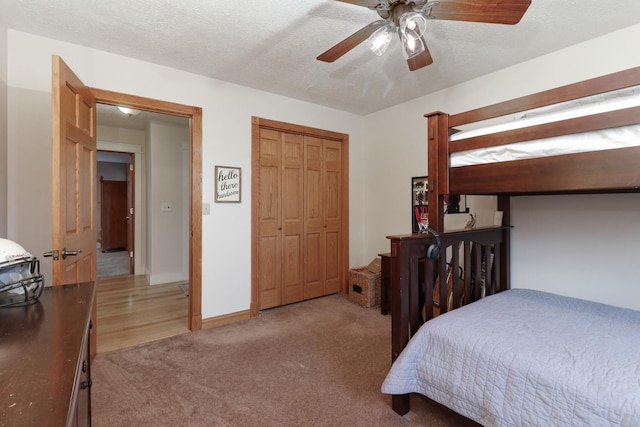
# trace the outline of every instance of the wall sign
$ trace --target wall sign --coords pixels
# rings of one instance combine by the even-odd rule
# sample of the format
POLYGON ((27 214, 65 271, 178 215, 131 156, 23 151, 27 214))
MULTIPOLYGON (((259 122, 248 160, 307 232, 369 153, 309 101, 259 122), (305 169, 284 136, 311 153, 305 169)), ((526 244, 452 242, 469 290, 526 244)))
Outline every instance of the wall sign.
POLYGON ((215 202, 241 202, 241 168, 224 166, 215 166, 215 177, 216 185, 215 202))

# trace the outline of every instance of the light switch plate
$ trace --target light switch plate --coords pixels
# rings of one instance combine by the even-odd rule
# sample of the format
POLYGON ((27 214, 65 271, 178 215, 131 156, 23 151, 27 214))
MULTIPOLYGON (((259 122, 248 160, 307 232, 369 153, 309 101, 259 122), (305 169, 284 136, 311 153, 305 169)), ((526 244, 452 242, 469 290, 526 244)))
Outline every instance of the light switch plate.
POLYGON ((203 203, 202 206, 202 214, 205 215, 210 215, 210 203, 203 203))

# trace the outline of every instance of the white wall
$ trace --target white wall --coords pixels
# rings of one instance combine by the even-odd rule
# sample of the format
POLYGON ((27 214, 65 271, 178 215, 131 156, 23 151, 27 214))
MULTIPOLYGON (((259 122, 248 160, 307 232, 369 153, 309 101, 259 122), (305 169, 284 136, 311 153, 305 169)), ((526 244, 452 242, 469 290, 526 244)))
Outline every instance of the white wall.
MULTIPOLYGON (((635 45, 640 38, 639 25, 468 82, 365 117, 354 115, 88 48, 8 30, 8 132, 9 184, 8 235, 37 255, 50 249, 51 221, 50 216, 51 54, 60 54, 88 86, 203 107, 203 202, 211 204, 211 215, 203 217, 203 318, 249 309, 250 300, 250 251, 251 115, 350 134, 350 266, 361 265, 379 253, 389 251, 386 235, 410 232, 410 177, 426 175, 426 113, 437 110, 453 113, 557 86, 640 65, 640 51, 635 45), (240 166, 243 171, 243 202, 239 204, 212 204, 214 187, 213 169, 215 165, 240 166)), ((525 197, 514 199, 512 264, 514 286, 538 287, 550 286, 558 293, 576 294, 586 298, 640 308, 640 288, 627 289, 638 276, 633 257, 638 253, 637 195, 607 195, 570 198, 571 205, 596 206, 605 198, 607 202, 606 216, 614 218, 611 237, 600 235, 589 248, 583 238, 593 230, 585 221, 574 224, 572 209, 558 209, 560 196, 534 198, 538 206, 557 211, 541 220, 531 209, 525 197), (594 250, 608 244, 619 249, 619 270, 614 272, 596 259, 594 250), (571 277, 557 275, 561 265, 576 266, 588 261, 595 271, 571 270, 571 277), (529 251, 545 252, 546 259, 563 260, 564 264, 548 265, 533 263, 529 251), (591 277, 611 277, 610 294, 602 296, 601 283, 592 281, 591 277), (542 285, 538 279, 556 278, 558 283, 542 285), (543 239, 536 243, 532 230, 543 239)), ((44 261, 45 277, 50 276, 50 263, 44 261)), ((584 215, 594 221, 597 214, 584 215)))
MULTIPOLYGON (((38 256, 49 249, 51 238, 51 159, 51 54, 59 54, 86 84, 93 87, 201 107, 203 111, 203 202, 211 204, 211 214, 203 217, 202 231, 203 278, 202 307, 203 319, 249 309, 250 304, 251 192, 251 115, 350 134, 350 248, 351 266, 363 259, 361 242, 363 234, 362 172, 365 147, 363 117, 215 80, 173 69, 76 45, 8 30, 8 67, 10 188, 14 185, 24 190, 25 196, 13 191, 8 194, 10 235, 38 256), (242 204, 213 204, 215 164, 242 167, 242 204), (38 197, 25 195, 34 188, 38 197)), ((51 265, 48 258, 41 264, 46 278, 50 277, 51 265)))
POLYGON ((640 240, 640 194, 606 195, 579 195, 548 197, 536 196, 513 198, 513 205, 512 276, 514 287, 538 289, 640 310, 640 250, 638 244, 640 240))
POLYGON ((0 22, 0 237, 7 237, 7 182, 8 178, 7 163, 8 129, 7 131, 7 71, 8 67, 7 60, 7 50, 8 46, 7 37, 7 28, 0 22))
MULTIPOLYGON (((382 236, 409 232, 410 176, 426 175, 427 170, 425 113, 440 111, 454 113, 629 68, 640 66, 640 49, 636 46, 640 36, 640 24, 600 38, 532 60, 368 116, 366 120, 366 139, 369 146, 365 154, 364 181, 365 230, 373 231, 364 236, 363 246, 372 254, 389 250, 389 243, 382 236)), ((513 200, 512 286, 544 289, 640 310, 640 293, 638 264, 640 229, 640 195, 520 197, 513 200), (616 248, 615 254, 604 255, 604 248, 616 248), (607 261, 615 261, 616 271, 607 265, 607 261)))
POLYGON ((188 253, 189 248, 184 246, 184 236, 189 234, 184 217, 183 194, 189 194, 189 181, 184 179, 182 147, 189 144, 190 138, 189 126, 170 125, 152 121, 149 126, 149 143, 147 147, 148 204, 147 217, 148 221, 147 274, 150 285, 188 280, 189 265, 184 263, 184 252, 188 253), (170 206, 170 210, 163 210, 164 205, 170 206))
POLYGON ((11 78, 9 74, 8 99, 8 151, 7 232, 8 238, 19 243, 33 255, 40 259, 42 272, 47 285, 51 285, 51 258, 42 258, 43 253, 51 250, 51 235, 52 231, 51 212, 51 93, 13 87, 10 82, 11 78))

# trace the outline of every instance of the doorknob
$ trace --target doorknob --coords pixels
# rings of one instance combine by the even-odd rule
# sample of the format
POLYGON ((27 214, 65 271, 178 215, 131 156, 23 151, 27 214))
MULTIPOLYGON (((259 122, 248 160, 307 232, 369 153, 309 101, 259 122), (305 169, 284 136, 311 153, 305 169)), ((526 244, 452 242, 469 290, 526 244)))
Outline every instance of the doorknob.
POLYGON ((44 252, 43 257, 53 257, 54 262, 55 261, 59 260, 59 253, 60 252, 57 250, 52 251, 44 252))
POLYGON ((75 256, 82 252, 82 250, 72 251, 67 251, 66 248, 63 248, 62 253, 62 259, 66 259, 67 256, 75 256))

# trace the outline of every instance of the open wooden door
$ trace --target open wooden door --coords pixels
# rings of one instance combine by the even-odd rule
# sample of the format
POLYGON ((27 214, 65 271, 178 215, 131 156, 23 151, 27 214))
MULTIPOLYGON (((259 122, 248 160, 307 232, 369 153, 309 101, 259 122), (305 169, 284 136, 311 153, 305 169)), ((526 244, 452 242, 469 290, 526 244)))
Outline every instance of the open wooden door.
POLYGON ((76 76, 60 57, 53 55, 52 103, 52 284, 57 285, 90 281, 95 279, 96 262, 95 257, 97 236, 95 219, 96 177, 95 169, 96 161, 96 123, 95 99, 91 92, 76 76))
MULTIPOLYGON (((53 55, 52 64, 52 250, 47 255, 52 257, 52 285, 58 285, 94 281, 96 270, 96 170, 96 102, 91 92, 76 76, 60 57, 53 55)), ((96 308, 95 299, 92 313, 93 327, 91 331, 91 355, 95 355, 96 308)))

